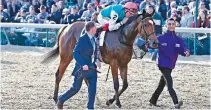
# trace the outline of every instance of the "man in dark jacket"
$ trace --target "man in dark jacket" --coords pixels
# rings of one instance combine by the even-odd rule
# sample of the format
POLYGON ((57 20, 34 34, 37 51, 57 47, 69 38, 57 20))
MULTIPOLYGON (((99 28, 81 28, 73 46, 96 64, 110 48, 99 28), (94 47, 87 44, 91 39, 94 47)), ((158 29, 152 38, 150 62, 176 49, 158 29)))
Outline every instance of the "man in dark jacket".
POLYGON ((176 67, 175 66, 178 56, 178 54, 185 56, 189 56, 190 55, 190 51, 184 42, 181 37, 177 36, 175 33, 176 21, 172 18, 171 18, 167 20, 167 33, 164 34, 158 37, 159 44, 158 51, 158 67, 162 74, 159 84, 156 90, 153 94, 150 100, 150 104, 156 106, 157 101, 159 97, 159 96, 163 90, 166 84, 167 85, 169 93, 172 99, 176 109, 179 109, 181 105, 182 107, 183 102, 182 101, 178 102, 178 99, 176 93, 173 88, 173 83, 171 75, 172 70, 176 67))
POLYGON ((91 22, 87 22, 85 26, 86 33, 81 36, 78 41, 75 47, 73 52, 73 56, 76 61, 75 67, 72 74, 75 77, 74 80, 72 87, 62 95, 59 97, 57 105, 58 108, 61 109, 63 108, 63 103, 70 98, 76 94, 80 89, 84 78, 88 80, 88 101, 87 108, 90 109, 94 109, 95 96, 96 92, 97 80, 97 72, 94 70, 98 67, 97 66, 99 63, 96 66, 97 57, 96 44, 94 36, 96 32, 96 28, 97 29, 94 22, 90 21, 91 22))
POLYGON ((57 5, 53 4, 51 8, 51 14, 49 15, 50 19, 50 21, 54 21, 56 24, 60 24, 60 21, 62 17, 62 14, 58 9, 57 5))

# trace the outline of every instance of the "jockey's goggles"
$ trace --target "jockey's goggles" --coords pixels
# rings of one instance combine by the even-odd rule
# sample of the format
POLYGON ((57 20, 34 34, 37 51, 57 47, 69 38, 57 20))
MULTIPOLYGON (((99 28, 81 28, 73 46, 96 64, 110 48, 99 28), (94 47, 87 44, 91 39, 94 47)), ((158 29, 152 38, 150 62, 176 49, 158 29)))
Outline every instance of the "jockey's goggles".
POLYGON ((133 8, 128 9, 130 8, 125 8, 126 13, 129 12, 132 14, 133 14, 137 13, 137 9, 133 8))

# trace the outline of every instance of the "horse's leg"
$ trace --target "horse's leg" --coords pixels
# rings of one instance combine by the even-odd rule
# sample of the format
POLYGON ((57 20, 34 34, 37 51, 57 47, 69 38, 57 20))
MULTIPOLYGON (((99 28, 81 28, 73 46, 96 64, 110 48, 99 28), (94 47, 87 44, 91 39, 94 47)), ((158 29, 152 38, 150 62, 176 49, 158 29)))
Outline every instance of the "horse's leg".
POLYGON ((67 67, 72 60, 73 58, 72 54, 71 56, 68 57, 70 58, 66 57, 61 57, 60 64, 58 69, 55 75, 56 77, 55 86, 54 93, 54 97, 53 98, 56 103, 57 103, 58 93, 59 89, 59 85, 62 78, 67 67))
POLYGON ((120 68, 120 75, 123 82, 123 87, 122 88, 118 93, 119 96, 126 90, 128 86, 127 77, 127 67, 128 69, 127 64, 126 66, 122 66, 118 67, 120 68))
MULTIPOLYGON (((123 81, 123 85, 122 89, 118 92, 118 94, 115 94, 112 99, 111 98, 108 102, 107 100, 107 105, 109 105, 113 103, 116 99, 116 97, 118 97, 119 100, 119 96, 127 89, 128 85, 127 78, 127 66, 122 66, 118 68, 120 68, 120 74, 123 81), (117 96, 115 95, 119 95, 117 96)), ((117 100, 116 105, 117 103, 118 108, 120 106, 121 108, 121 104, 120 101, 117 100)))
POLYGON ((121 105, 119 99, 118 92, 119 88, 118 73, 118 66, 117 61, 112 61, 111 64, 110 63, 112 73, 114 86, 115 92, 115 94, 113 98, 108 100, 106 103, 107 106, 111 105, 116 99, 118 101, 116 103, 119 108, 121 107, 121 105))

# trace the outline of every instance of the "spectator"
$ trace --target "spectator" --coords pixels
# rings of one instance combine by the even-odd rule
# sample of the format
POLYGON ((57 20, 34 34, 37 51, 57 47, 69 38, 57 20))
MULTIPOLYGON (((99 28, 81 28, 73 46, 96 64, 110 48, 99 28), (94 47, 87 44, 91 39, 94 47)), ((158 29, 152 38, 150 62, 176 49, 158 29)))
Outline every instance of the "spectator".
POLYGON ((91 21, 93 21, 97 23, 98 23, 97 16, 98 18, 99 13, 97 12, 95 12, 92 14, 91 21))
POLYGON ((195 5, 196 7, 195 1, 191 1, 188 6, 189 8, 191 13, 194 14, 195 12, 195 5))
POLYGON ((208 10, 210 10, 209 3, 210 5, 210 0, 200 0, 205 3, 205 8, 208 10))
POLYGON ((185 6, 183 9, 183 16, 182 16, 180 24, 181 24, 181 27, 192 27, 193 20, 193 16, 190 12, 190 10, 188 6, 185 6))
POLYGON ((21 0, 21 3, 22 7, 20 8, 24 8, 27 12, 29 12, 30 2, 27 0, 21 0))
POLYGON ((78 18, 80 18, 78 14, 78 11, 75 6, 71 8, 71 13, 68 17, 68 22, 67 20, 68 24, 74 23, 73 22, 77 21, 78 18))
POLYGON ((18 10, 19 10, 21 6, 19 4, 18 6, 18 1, 16 0, 12 0, 11 4, 10 5, 10 1, 7 7, 8 11, 12 21, 13 21, 13 20, 16 15, 17 12, 18 14, 18 10))
POLYGON ((162 34, 162 26, 164 23, 162 16, 159 14, 157 14, 159 13, 155 11, 155 6, 153 5, 148 5, 146 8, 146 12, 150 14, 154 13, 154 16, 153 14, 152 18, 155 24, 155 32, 157 36, 161 34, 162 34))
POLYGON ((40 12, 37 16, 38 23, 41 24, 45 23, 46 19, 47 21, 48 13, 46 11, 46 7, 43 5, 41 5, 39 9, 40 9, 40 12))
POLYGON ((40 10, 39 9, 41 5, 40 4, 38 1, 39 0, 32 0, 32 4, 34 7, 36 13, 40 13, 40 10))
POLYGON ((172 13, 172 11, 174 8, 175 10, 177 6, 175 1, 172 1, 170 5, 170 8, 167 13, 168 17, 170 17, 172 13))
POLYGON ((200 2, 199 11, 204 11, 207 15, 208 13, 208 11, 210 10, 206 9, 205 4, 205 2, 200 2))
POLYGON ((64 9, 63 10, 62 16, 63 16, 61 20, 61 24, 68 24, 68 17, 70 13, 70 10, 66 8, 64 9))
POLYGON ((24 7, 22 7, 20 11, 21 12, 18 12, 14 20, 15 22, 22 23, 26 23, 27 22, 26 19, 26 15, 27 9, 24 7))
POLYGON ((179 11, 175 12, 177 13, 177 20, 180 24, 182 16, 182 11, 177 10, 179 11))
POLYGON ((171 2, 175 0, 166 0, 167 4, 167 10, 170 10, 171 8, 171 2))
POLYGON ((82 9, 79 10, 78 15, 81 17, 83 13, 83 12, 87 10, 87 3, 85 2, 84 1, 82 9))
POLYGON ((57 7, 58 5, 58 9, 62 14, 64 7, 65 9, 64 1, 59 1, 57 7))
MULTIPOLYGON (((198 36, 199 43, 198 50, 199 50, 198 53, 200 55, 205 55, 203 54, 208 55, 210 54, 210 37, 208 37, 208 34, 204 33, 199 33, 198 36)), ((207 19, 207 15, 205 11, 206 10, 201 11, 203 10, 199 11, 198 20, 198 28, 208 28, 209 24, 210 23, 208 17, 207 19)))
POLYGON ((84 11, 81 17, 82 20, 86 20, 87 21, 91 20, 91 17, 94 12, 95 12, 94 7, 92 3, 89 3, 87 7, 89 9, 85 11, 84 11))
MULTIPOLYGON (((183 11, 183 15, 181 19, 180 26, 183 27, 192 27, 192 26, 194 19, 192 13, 191 14, 188 6, 184 6, 183 11)), ((191 33, 187 32, 188 33, 185 32, 183 33, 181 33, 181 35, 183 38, 183 39, 187 45, 191 48, 193 48, 193 39, 191 39, 193 35, 191 33)), ((193 50, 191 50, 191 55, 193 52, 193 50)))
POLYGON ((29 8, 29 15, 27 15, 26 20, 28 23, 29 21, 27 20, 30 20, 31 22, 31 19, 33 23, 37 22, 37 15, 35 11, 35 9, 33 5, 32 4, 29 8))
POLYGON ((5 0, 1 0, 1 7, 4 9, 8 8, 7 7, 7 2, 5 0))
POLYGON ((140 11, 146 8, 146 5, 150 5, 150 3, 151 5, 150 0, 145 0, 142 2, 141 3, 139 6, 139 11, 140 11))
POLYGON ((203 10, 199 11, 198 20, 198 25, 196 25, 200 28, 207 28, 209 24, 209 18, 208 20, 207 15, 205 11, 204 10, 202 11, 203 10))
POLYGON ((60 24, 60 21, 62 17, 62 14, 58 9, 57 5, 53 4, 51 8, 51 13, 49 17, 50 17, 50 21, 54 21, 56 24, 60 24))
POLYGON ((47 0, 46 3, 47 8, 47 12, 50 12, 51 10, 52 5, 56 3, 52 0, 47 0))
MULTIPOLYGON (((37 34, 33 33, 35 30, 35 28, 26 28, 24 27, 18 30, 21 32, 26 32, 21 35, 27 38, 25 41, 25 45, 27 46, 30 46, 31 45, 31 41, 34 35, 35 35, 37 34)), ((33 19, 28 19, 28 21, 26 22, 30 23, 34 23, 33 19)), ((17 30, 16 29, 16 31, 17 31, 17 30)))
MULTIPOLYGON (((30 36, 31 38, 34 34, 33 33, 31 34, 29 33, 34 32, 35 28, 31 28, 23 27, 21 28, 19 28, 14 30, 17 36, 16 38, 17 42, 18 45, 22 45, 23 46, 27 45, 27 47, 30 43, 30 38, 31 40, 30 36)), ((28 22, 25 23, 33 23, 33 20, 31 19, 29 19, 28 22)))
POLYGON ((167 13, 167 7, 165 1, 166 0, 159 0, 158 12, 159 12, 165 22, 166 18, 167 20, 167 15, 166 17, 167 13))
POLYGON ((115 4, 117 4, 121 1, 119 0, 100 0, 99 4, 100 2, 100 5, 107 3, 105 4, 108 4, 112 2, 115 4))
POLYGON ((1 22, 10 22, 10 17, 7 11, 7 9, 4 9, 1 14, 1 22))
POLYGON ((139 7, 139 6, 142 1, 143 0, 136 0, 133 2, 137 4, 137 7, 139 7))
POLYGON ((178 27, 180 26, 180 21, 179 23, 177 13, 172 13, 170 17, 171 18, 173 18, 174 19, 176 23, 175 22, 177 28, 178 27))

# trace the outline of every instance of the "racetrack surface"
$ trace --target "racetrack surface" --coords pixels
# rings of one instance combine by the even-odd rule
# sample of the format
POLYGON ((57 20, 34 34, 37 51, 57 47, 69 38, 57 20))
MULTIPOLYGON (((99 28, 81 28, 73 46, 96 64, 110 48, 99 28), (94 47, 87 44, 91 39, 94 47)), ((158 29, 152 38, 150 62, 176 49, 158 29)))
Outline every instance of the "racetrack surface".
MULTIPOLYGON (((43 58, 43 54, 51 50, 51 48, 32 47, 10 46, 1 46, 1 109, 55 109, 55 104, 52 98, 54 89, 55 79, 55 73, 59 64, 59 57, 54 61, 48 65, 40 64, 41 59, 43 58)), ((154 107, 150 106, 148 102, 152 94, 156 88, 160 79, 161 74, 157 67, 155 62, 152 62, 145 59, 140 60, 132 59, 129 64, 128 77, 128 81, 129 85, 127 90, 120 96, 120 100, 122 105, 122 109, 168 109, 173 108, 173 103, 167 90, 166 86, 159 99, 157 104, 162 107, 154 107)), ((211 89, 210 82, 210 71, 211 69, 209 64, 210 62, 209 56, 195 56, 197 57, 192 56, 193 59, 202 58, 205 60, 206 64, 198 64, 178 63, 172 73, 174 83, 174 87, 179 99, 179 100, 183 100, 184 104, 181 108, 184 109, 211 109, 210 104, 210 93, 211 89)), ((114 94, 113 83, 111 73, 109 73, 108 81, 105 82, 108 66, 109 65, 103 64, 102 68, 98 70, 102 72, 98 74, 97 96, 100 100, 96 100, 95 108, 100 109, 118 109, 114 102, 111 106, 107 107, 105 103, 108 99, 112 98, 114 94)), ((64 105, 64 109, 82 109, 86 108, 87 98, 87 88, 84 82, 83 85, 79 93, 67 101, 66 101, 64 105)), ((70 88, 73 80, 71 74, 74 67, 74 61, 72 61, 66 71, 60 84, 60 88, 59 93, 63 93, 70 88)), ((120 89, 123 82, 120 80, 120 89)), ((186 58, 181 58, 182 60, 186 58)))

